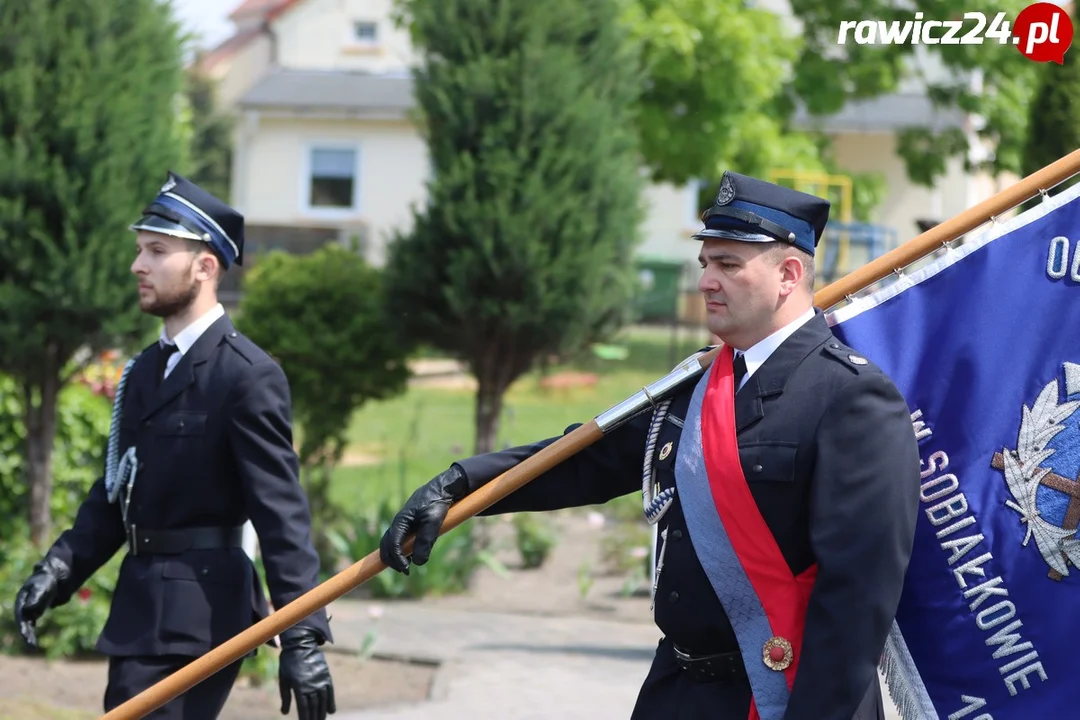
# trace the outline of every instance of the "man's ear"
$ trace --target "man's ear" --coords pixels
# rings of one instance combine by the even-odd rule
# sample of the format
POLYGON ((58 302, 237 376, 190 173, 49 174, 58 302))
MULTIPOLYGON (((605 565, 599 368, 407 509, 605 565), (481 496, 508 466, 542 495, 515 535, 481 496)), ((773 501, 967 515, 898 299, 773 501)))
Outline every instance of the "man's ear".
POLYGON ((781 294, 786 296, 794 292, 801 284, 805 274, 805 269, 800 258, 793 255, 787 255, 778 266, 781 273, 781 294))
POLYGON ((211 252, 207 251, 202 251, 196 259, 197 277, 201 281, 211 281, 215 279, 220 272, 220 263, 217 257, 211 252))

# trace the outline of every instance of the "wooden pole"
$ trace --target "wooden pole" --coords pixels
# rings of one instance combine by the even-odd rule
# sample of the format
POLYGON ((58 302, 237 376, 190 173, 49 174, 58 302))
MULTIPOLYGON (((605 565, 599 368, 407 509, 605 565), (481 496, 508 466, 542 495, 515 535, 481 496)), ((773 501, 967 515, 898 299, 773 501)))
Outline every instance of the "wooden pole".
MULTIPOLYGON (((377 549, 359 561, 194 661, 102 716, 100 720, 136 720, 143 717, 309 616, 367 581, 386 568, 377 549)), ((847 297, 933 252, 944 244, 955 240, 1029 199, 1080 172, 1080 150, 1076 150, 946 222, 936 226, 815 293, 815 305, 827 309, 847 297)), ((440 531, 440 536, 460 525, 565 460, 601 439, 605 433, 594 419, 582 425, 469 495, 451 507, 440 531)), ((708 367, 719 352, 718 347, 696 358, 702 370, 708 367)), ((411 536, 404 544, 405 555, 411 554, 413 540, 411 536)))

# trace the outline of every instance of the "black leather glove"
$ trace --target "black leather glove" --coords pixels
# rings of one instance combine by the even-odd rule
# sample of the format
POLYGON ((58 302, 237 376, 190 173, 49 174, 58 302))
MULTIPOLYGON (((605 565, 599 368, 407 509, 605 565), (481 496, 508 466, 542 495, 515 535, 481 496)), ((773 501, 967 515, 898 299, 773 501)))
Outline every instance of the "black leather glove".
POLYGON ((292 627, 280 634, 282 648, 279 660, 279 686, 282 704, 280 713, 288 715, 293 693, 296 697, 297 717, 301 720, 325 720, 327 714, 334 714, 336 710, 332 680, 325 658, 319 647, 320 636, 312 629, 292 627))
POLYGON ((56 600, 62 582, 70 577, 70 568, 59 558, 48 555, 33 566, 34 571, 17 593, 15 604, 15 615, 20 633, 27 644, 32 647, 37 647, 35 623, 56 600))
POLYGON ((412 562, 420 566, 427 562, 444 520, 451 505, 465 497, 470 491, 469 479, 458 465, 454 464, 414 492, 396 516, 380 541, 380 558, 388 567, 407 575, 411 561, 404 556, 402 545, 409 534, 416 533, 412 555, 412 562))

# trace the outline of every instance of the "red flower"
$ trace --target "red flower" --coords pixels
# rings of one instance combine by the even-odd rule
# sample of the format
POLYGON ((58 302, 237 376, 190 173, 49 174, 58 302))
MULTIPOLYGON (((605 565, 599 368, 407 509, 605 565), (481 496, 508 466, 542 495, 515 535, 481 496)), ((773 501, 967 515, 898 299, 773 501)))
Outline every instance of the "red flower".
POLYGON ((85 603, 91 598, 92 592, 90 588, 82 587, 84 588, 79 589, 77 593, 79 600, 85 603))

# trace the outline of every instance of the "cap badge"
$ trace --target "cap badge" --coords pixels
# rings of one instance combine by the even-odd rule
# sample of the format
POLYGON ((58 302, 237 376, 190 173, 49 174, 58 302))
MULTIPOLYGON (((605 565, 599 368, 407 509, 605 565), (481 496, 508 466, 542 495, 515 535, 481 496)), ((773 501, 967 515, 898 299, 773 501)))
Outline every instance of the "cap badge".
POLYGON ((170 176, 169 178, 161 188, 159 192, 163 194, 168 192, 174 188, 175 188, 177 184, 174 178, 170 176))
POLYGON ((723 179, 716 198, 716 205, 724 205, 729 203, 734 199, 735 191, 733 184, 729 176, 725 176, 723 179))

